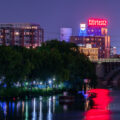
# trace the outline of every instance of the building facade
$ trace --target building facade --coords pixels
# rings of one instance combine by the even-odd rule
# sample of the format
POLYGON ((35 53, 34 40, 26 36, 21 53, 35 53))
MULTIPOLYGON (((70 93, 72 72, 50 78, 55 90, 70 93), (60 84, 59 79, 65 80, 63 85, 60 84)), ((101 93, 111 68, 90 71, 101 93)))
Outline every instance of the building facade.
POLYGON ((98 58, 108 58, 110 55, 110 47, 109 49, 110 43, 110 37, 108 36, 71 36, 70 42, 77 44, 81 45, 80 44, 82 45, 80 46, 86 46, 86 44, 91 44, 92 48, 98 48, 98 58))
POLYGON ((91 61, 97 61, 98 59, 98 48, 89 48, 82 46, 78 46, 78 48, 80 52, 81 53, 85 54, 91 61))
POLYGON ((33 47, 33 48, 41 45, 41 44, 44 40, 44 31, 40 26, 39 24, 23 23, 17 23, 13 24, 0 24, 0 45, 11 46, 21 46, 29 48, 29 47, 33 47))
POLYGON ((117 51, 116 47, 111 47, 110 50, 110 56, 113 57, 117 55, 117 51))
POLYGON ((80 24, 80 29, 79 36, 71 36, 70 41, 70 42, 74 43, 78 45, 78 44, 80 45, 81 43, 81 46, 86 46, 86 44, 91 44, 92 48, 98 48, 98 58, 110 58, 110 36, 108 34, 107 24, 108 24, 107 20, 103 19, 92 19, 94 18, 88 20, 88 24, 87 26, 84 22, 84 24, 80 24))

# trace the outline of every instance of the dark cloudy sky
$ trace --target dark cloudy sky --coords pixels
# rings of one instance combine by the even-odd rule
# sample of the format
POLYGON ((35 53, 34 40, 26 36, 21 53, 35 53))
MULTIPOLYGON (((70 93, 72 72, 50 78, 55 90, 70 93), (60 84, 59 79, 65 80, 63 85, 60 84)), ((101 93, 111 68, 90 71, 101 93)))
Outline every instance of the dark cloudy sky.
POLYGON ((109 24, 108 29, 109 27, 109 33, 111 36, 112 45, 119 47, 120 47, 120 29, 120 0, 0 0, 0 22, 3 23, 11 23, 26 22, 39 23, 45 30, 45 39, 59 38, 59 35, 60 27, 69 27, 73 28, 73 35, 78 35, 79 31, 79 24, 82 22, 87 22, 87 19, 90 17, 100 18, 104 18, 108 19, 109 24))

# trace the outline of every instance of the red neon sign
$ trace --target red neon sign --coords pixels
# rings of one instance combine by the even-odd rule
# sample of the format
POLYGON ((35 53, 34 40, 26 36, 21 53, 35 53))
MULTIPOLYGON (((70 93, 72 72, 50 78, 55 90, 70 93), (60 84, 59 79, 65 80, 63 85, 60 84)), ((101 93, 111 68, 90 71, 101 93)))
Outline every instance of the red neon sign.
POLYGON ((106 27, 108 23, 108 21, 104 19, 89 19, 88 22, 88 26, 95 26, 102 27, 106 27))

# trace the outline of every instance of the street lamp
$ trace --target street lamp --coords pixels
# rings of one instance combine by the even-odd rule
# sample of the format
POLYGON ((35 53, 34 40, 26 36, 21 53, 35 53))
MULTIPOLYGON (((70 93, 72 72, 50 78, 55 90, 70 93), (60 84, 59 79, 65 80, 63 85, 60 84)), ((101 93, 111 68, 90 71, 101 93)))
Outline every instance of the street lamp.
POLYGON ((49 80, 49 84, 53 83, 51 82, 53 81, 49 80))
POLYGON ((41 85, 44 83, 40 82, 40 86, 41 85))
POLYGON ((55 81, 56 80, 54 76, 53 81, 55 81))
POLYGON ((33 81, 33 84, 36 84, 36 81, 33 81))
POLYGON ((57 78, 53 77, 53 81, 52 88, 55 87, 55 83, 56 79, 57 78))

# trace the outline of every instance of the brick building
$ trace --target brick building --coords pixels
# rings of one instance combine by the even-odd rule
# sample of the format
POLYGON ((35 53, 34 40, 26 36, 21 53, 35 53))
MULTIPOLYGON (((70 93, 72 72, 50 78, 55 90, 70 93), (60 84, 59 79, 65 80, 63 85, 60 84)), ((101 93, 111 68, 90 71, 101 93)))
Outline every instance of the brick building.
POLYGON ((44 31, 40 26, 39 24, 23 23, 8 24, 10 23, 6 24, 0 24, 0 45, 4 45, 9 46, 9 45, 14 46, 14 45, 19 46, 21 46, 29 48, 29 47, 33 47, 33 48, 41 45, 41 44, 44 40, 44 31))

